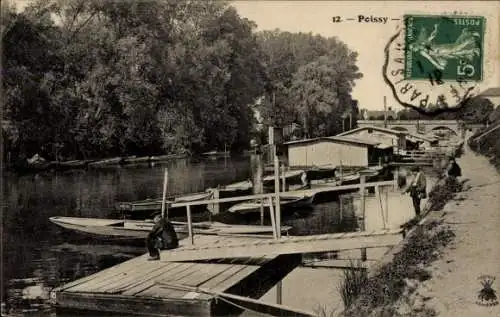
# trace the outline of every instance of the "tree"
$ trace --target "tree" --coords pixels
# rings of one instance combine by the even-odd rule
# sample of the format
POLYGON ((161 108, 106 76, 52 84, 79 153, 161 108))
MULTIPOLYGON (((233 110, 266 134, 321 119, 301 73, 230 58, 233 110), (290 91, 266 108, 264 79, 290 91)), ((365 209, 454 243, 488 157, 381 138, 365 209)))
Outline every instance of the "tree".
POLYGON ((323 133, 329 133, 340 132, 342 124, 340 115, 345 109, 354 105, 350 95, 355 80, 362 77, 356 66, 357 54, 350 51, 346 45, 334 38, 325 38, 319 35, 313 36, 312 34, 283 32, 279 30, 259 32, 258 36, 259 42, 264 53, 267 72, 266 98, 267 102, 262 104, 259 110, 263 114, 266 124, 281 126, 295 122, 306 122, 317 116, 323 133), (326 76, 325 80, 321 80, 321 76, 326 76))

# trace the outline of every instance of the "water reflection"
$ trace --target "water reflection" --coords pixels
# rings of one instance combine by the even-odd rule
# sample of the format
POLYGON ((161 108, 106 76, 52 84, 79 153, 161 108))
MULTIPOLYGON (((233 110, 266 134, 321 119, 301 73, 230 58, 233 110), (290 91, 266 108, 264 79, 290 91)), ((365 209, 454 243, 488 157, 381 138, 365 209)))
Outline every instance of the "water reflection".
POLYGON ((173 161, 166 164, 157 164, 153 167, 143 166, 113 168, 83 171, 82 170, 21 176, 3 175, 4 192, 3 197, 4 210, 2 235, 3 251, 2 316, 56 316, 49 306, 49 293, 51 289, 62 284, 91 274, 144 253, 144 246, 110 245, 61 229, 49 221, 50 216, 71 216, 104 218, 114 216, 114 206, 117 201, 137 200, 161 196, 164 173, 164 168, 168 166, 169 174, 168 192, 172 194, 202 191, 207 187, 230 183, 250 177, 248 159, 243 158, 238 160, 198 162, 186 159, 173 161))

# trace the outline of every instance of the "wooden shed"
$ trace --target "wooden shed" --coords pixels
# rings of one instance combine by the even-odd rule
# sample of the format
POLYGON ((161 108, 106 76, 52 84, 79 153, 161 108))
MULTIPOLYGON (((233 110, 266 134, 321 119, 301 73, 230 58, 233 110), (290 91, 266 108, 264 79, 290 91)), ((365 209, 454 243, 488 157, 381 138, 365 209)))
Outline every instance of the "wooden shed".
POLYGON ((287 147, 288 163, 290 167, 310 167, 314 166, 321 167, 351 166, 362 167, 372 164, 378 164, 379 160, 378 153, 381 153, 377 147, 381 143, 373 141, 361 140, 355 138, 334 136, 332 137, 325 137, 293 141, 285 143, 287 147))
POLYGON ((374 142, 378 142, 382 144, 393 146, 394 151, 405 150, 407 142, 406 137, 406 133, 401 131, 394 130, 372 126, 370 127, 362 127, 347 131, 337 135, 337 136, 348 137, 352 137, 365 140, 373 140, 374 142))

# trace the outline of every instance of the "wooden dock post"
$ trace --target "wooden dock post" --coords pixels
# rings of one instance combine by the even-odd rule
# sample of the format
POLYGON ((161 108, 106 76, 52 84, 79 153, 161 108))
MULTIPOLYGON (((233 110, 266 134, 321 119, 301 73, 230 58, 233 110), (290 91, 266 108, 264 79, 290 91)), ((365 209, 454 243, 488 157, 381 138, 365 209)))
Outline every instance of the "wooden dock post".
POLYGON ((268 201, 269 203, 270 216, 272 229, 273 229, 273 236, 276 240, 277 239, 277 235, 276 230, 277 227, 275 221, 275 217, 274 210, 273 206, 272 197, 269 197, 268 201))
POLYGON ((163 219, 165 216, 165 210, 166 212, 166 217, 168 220, 168 206, 166 206, 167 184, 168 186, 168 170, 169 169, 165 168, 164 174, 164 178, 163 193, 162 198, 161 215, 163 219), (167 211, 166 209, 167 207, 167 211))
POLYGON ((279 239, 281 236, 281 223, 280 194, 279 196, 280 190, 280 175, 279 160, 277 154, 277 149, 275 144, 274 149, 274 161, 275 183, 275 195, 276 199, 275 203, 276 205, 275 209, 276 213, 276 217, 275 215, 276 220, 277 238, 279 239))
POLYGON ((343 220, 343 199, 342 195, 340 195, 339 200, 339 223, 341 224, 343 220))
POLYGON ((186 205, 187 214, 188 228, 189 240, 191 245, 194 245, 194 239, 192 227, 191 210, 190 205, 186 205))
MULTIPOLYGON (((207 207, 210 212, 210 216, 213 215, 219 214, 220 212, 220 204, 219 202, 215 202, 213 203, 208 205, 208 207, 207 207)), ((214 200, 218 200, 220 197, 220 192, 219 188, 214 188, 210 190, 212 193, 212 197, 210 197, 214 200)))
POLYGON ((393 182, 394 190, 397 190, 398 188, 398 180, 399 172, 399 168, 395 168, 393 175, 393 182))
MULTIPOLYGON (((275 182, 276 206, 276 239, 281 239, 281 219, 280 198, 279 194, 280 190, 280 166, 279 159, 277 153, 277 148, 275 144, 274 151, 274 160, 275 182)), ((282 304, 282 281, 280 280, 276 285, 276 300, 277 304, 282 304)), ((284 172, 283 174, 283 186, 285 185, 284 172)))
MULTIPOLYGON (((361 201, 360 206, 361 210, 362 220, 360 224, 360 229, 361 231, 365 231, 366 226, 365 203, 365 191, 366 175, 361 175, 360 180, 360 199, 361 201)), ((367 261, 366 248, 361 248, 361 261, 367 261)))
POLYGON ((382 188, 384 188, 385 198, 385 218, 389 226, 389 190, 390 188, 386 186, 382 188))
POLYGON ((282 190, 283 192, 287 191, 286 184, 285 169, 285 165, 283 164, 281 164, 281 168, 282 184, 282 190))

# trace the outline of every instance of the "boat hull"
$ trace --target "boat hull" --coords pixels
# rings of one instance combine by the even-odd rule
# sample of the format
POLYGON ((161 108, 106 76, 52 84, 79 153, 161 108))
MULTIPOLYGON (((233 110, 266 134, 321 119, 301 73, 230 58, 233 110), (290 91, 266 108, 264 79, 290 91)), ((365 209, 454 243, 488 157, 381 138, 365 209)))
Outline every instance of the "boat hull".
MULTIPOLYGON (((258 201, 254 201, 237 204, 232 207, 228 209, 229 212, 243 214, 260 213, 261 207, 265 210, 269 211, 269 203, 265 200, 261 202, 260 200, 258 201)), ((313 196, 309 197, 295 198, 297 197, 289 198, 284 198, 280 201, 280 205, 283 210, 289 211, 295 209, 304 209, 312 206, 313 198, 313 196)), ((272 203, 275 204, 274 198, 272 203)))
MULTIPOLYGON (((116 209, 121 211, 126 214, 134 216, 139 216, 148 217, 162 210, 162 199, 150 199, 146 200, 129 202, 121 202, 116 205, 116 209)), ((165 201, 169 204, 175 203, 192 202, 210 199, 212 193, 198 193, 200 194, 195 194, 170 198, 165 201)), ((176 215, 181 216, 186 214, 186 207, 177 207, 175 208, 169 207, 168 210, 169 215, 176 215)), ((195 205, 190 208, 193 213, 203 212, 207 206, 205 203, 200 205, 195 205)))
MULTIPOLYGON (((153 223, 146 221, 122 220, 114 219, 81 218, 73 217, 50 217, 51 222, 65 229, 90 235, 121 240, 144 240, 153 227, 153 223)), ((272 228, 268 226, 236 225, 231 225, 215 222, 208 222, 204 223, 193 223, 193 233, 207 235, 244 235, 267 234, 272 233, 272 228)), ((184 239, 188 234, 187 224, 183 222, 172 222, 179 239, 184 239)), ((287 232, 291 227, 286 226, 281 229, 287 232)))

